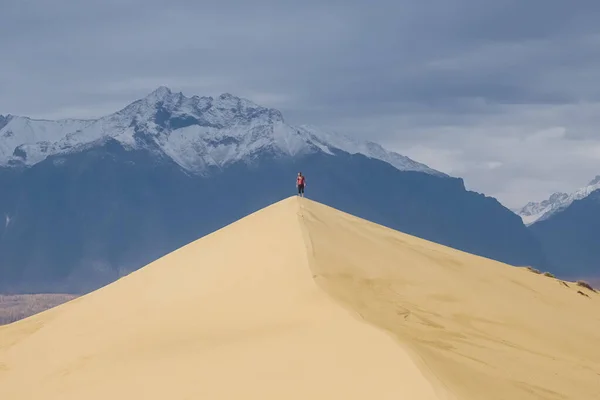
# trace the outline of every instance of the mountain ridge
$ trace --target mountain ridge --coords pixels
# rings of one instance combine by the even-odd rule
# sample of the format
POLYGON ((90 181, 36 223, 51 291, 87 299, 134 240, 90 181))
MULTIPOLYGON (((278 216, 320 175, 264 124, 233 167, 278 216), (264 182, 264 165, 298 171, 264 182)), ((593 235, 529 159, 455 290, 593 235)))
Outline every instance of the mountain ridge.
POLYGON ((600 235, 600 187, 586 196, 575 200, 562 210, 553 214, 547 218, 538 221, 530 226, 529 229, 541 244, 545 252, 554 262, 556 272, 567 277, 574 277, 570 272, 573 265, 577 265, 581 279, 597 280, 600 276, 600 247, 597 242, 600 235))
POLYGON ((586 197, 596 190, 600 188, 600 175, 598 175, 585 186, 571 193, 555 192, 547 199, 540 202, 530 202, 520 209, 512 210, 522 218, 524 223, 529 226, 549 218, 554 215, 561 212, 571 205, 576 200, 580 200, 586 197))
POLYGON ((287 124, 279 110, 258 105, 249 100, 226 93, 217 96, 187 97, 181 92, 175 93, 165 86, 161 86, 143 98, 133 102, 114 113, 97 119, 62 119, 54 121, 11 116, 0 130, 0 137, 7 139, 0 146, 0 165, 34 165, 51 155, 73 151, 107 137, 112 137, 129 148, 152 147, 168 156, 188 172, 205 173, 209 167, 222 168, 231 163, 242 160, 251 160, 255 153, 265 149, 284 156, 295 156, 320 151, 333 154, 332 150, 339 150, 354 154, 358 153, 387 162, 400 170, 415 170, 442 176, 447 175, 395 152, 389 151, 374 142, 357 140, 340 133, 327 132, 308 125, 292 126, 287 124))

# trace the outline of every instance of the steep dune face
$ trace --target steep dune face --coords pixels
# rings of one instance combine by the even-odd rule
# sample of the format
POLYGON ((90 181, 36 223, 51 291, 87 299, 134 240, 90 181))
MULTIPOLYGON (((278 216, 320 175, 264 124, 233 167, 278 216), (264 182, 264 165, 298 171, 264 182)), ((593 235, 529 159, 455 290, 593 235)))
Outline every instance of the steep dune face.
POLYGON ((383 331, 364 322, 335 302, 315 284, 308 266, 307 252, 300 221, 298 199, 288 199, 260 211, 178 250, 104 288, 35 316, 0 328, 0 399, 180 399, 199 398, 222 399, 353 399, 382 398, 437 399, 436 391, 394 339, 383 331))
POLYGON ((369 222, 306 199, 290 198, 264 209, 184 247, 95 292, 0 329, 0 399, 178 399, 199 398, 222 399, 454 399, 459 400, 504 399, 599 399, 600 391, 600 294, 566 283, 428 242, 369 222))
POLYGON ((430 377, 439 380, 460 399, 512 400, 521 399, 600 399, 600 295, 569 282, 561 281, 438 245, 376 225, 317 203, 303 202, 302 210, 304 231, 310 245, 309 254, 310 263, 316 282, 337 300, 369 322, 387 330, 410 349, 415 360, 430 377))

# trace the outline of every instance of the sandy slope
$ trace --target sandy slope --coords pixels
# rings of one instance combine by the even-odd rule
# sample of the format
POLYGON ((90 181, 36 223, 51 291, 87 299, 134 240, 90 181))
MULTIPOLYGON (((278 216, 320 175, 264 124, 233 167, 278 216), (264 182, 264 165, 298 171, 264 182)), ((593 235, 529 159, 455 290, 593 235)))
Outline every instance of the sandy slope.
POLYGON ((0 399, 79 399, 405 399, 436 399, 433 388, 390 335, 365 323, 334 301, 316 285, 312 278, 298 213, 298 201, 292 198, 269 207, 195 242, 104 288, 36 316, 0 328, 0 399))
POLYGON ((303 223, 311 244, 311 266, 317 282, 338 300, 370 322, 388 330, 403 344, 409 346, 412 355, 429 378, 439 379, 458 399, 481 400, 557 399, 600 400, 600 294, 554 279, 418 239, 339 212, 320 204, 304 202, 303 223))
POLYGON ((0 399, 336 399, 511 399, 600 399, 600 294, 552 279, 434 244, 378 226, 305 199, 291 198, 262 210, 193 243, 104 288, 37 315, 0 328, 0 399))

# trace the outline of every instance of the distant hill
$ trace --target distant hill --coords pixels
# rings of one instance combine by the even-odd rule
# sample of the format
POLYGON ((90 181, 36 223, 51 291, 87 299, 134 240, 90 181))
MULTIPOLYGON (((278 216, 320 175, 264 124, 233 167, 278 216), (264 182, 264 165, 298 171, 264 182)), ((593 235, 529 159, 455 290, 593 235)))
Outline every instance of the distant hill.
POLYGON ((562 211, 553 215, 530 226, 530 229, 543 246, 544 251, 553 262, 557 273, 567 277, 596 279, 600 279, 600 188, 585 197, 574 201, 562 211))

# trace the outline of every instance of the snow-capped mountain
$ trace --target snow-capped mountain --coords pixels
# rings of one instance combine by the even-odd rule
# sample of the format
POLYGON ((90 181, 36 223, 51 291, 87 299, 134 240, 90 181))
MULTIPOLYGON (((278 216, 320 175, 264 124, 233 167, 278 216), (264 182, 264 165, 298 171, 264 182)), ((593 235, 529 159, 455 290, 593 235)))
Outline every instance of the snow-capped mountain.
MULTIPOLYGON (((574 200, 569 206, 545 219, 532 224, 529 228, 541 245, 548 257, 552 259, 555 273, 562 275, 566 278, 586 279, 600 279, 600 247, 597 242, 600 235, 600 188, 580 199, 574 200)), ((591 182, 600 183, 600 176, 591 182)))
POLYGON ((531 202, 515 212, 523 219, 523 222, 527 225, 531 225, 536 222, 544 220, 557 213, 562 211, 570 205, 576 200, 582 199, 588 196, 596 190, 600 189, 600 175, 598 175, 586 186, 577 190, 571 194, 563 193, 554 193, 548 199, 541 202, 531 202))
POLYGON ((210 167, 221 168, 239 161, 251 161, 255 154, 267 150, 276 155, 293 157, 321 151, 331 155, 340 150, 352 154, 360 154, 386 162, 403 171, 418 171, 438 175, 444 174, 399 154, 385 149, 376 143, 356 140, 345 135, 323 131, 309 126, 291 126, 285 122, 281 112, 226 93, 216 97, 186 97, 181 92, 175 93, 166 87, 160 87, 154 92, 111 115, 94 120, 64 120, 50 121, 11 116, 0 118, 0 165, 34 165, 52 155, 73 152, 111 137, 130 149, 149 148, 168 157, 189 172, 205 174, 210 167))
POLYGON ((462 179, 445 175, 371 142, 366 142, 307 126, 293 126, 285 122, 281 112, 226 94, 215 97, 187 97, 163 87, 113 114, 94 120, 43 121, 14 116, 0 117, 0 215, 5 223, 0 223, 0 291, 40 292, 44 291, 83 292, 105 284, 267 205, 295 194, 295 175, 300 169, 307 178, 307 197, 388 227, 461 250, 513 264, 545 268, 547 261, 538 242, 518 217, 493 198, 466 190, 462 179))

